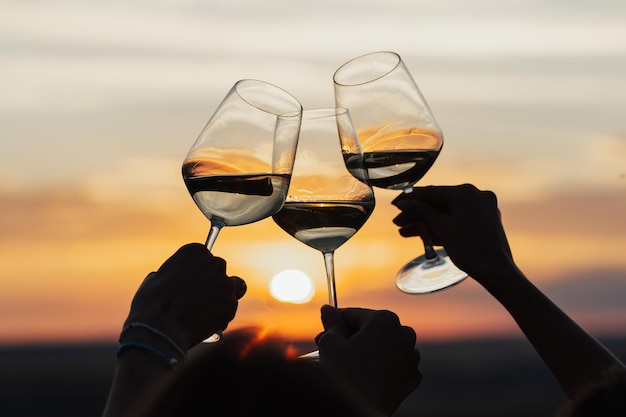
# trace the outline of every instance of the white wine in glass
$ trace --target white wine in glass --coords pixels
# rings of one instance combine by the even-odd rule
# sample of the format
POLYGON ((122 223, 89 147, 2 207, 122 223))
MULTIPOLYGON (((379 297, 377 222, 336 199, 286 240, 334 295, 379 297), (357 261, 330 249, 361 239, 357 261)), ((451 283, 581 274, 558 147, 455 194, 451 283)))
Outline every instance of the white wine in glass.
MULTIPOLYGON (((264 219, 279 211, 284 203, 291 177, 301 122, 302 106, 294 96, 274 85, 258 80, 239 80, 228 92, 187 154, 182 165, 182 176, 190 194, 198 207, 209 220, 211 225, 206 242, 207 249, 211 250, 221 229, 225 226, 243 225, 264 219)), ((219 340, 219 335, 214 335, 209 339, 219 340)))
MULTIPOLYGON (((340 66, 333 76, 336 106, 349 109, 358 134, 355 141, 342 140, 342 149, 348 166, 354 175, 362 179, 368 178, 372 186, 411 193, 414 186, 433 165, 443 146, 443 135, 417 85, 398 54, 387 51, 370 53, 353 59, 340 66), (364 165, 367 171, 350 168, 354 165, 364 165)), ((425 254, 406 264, 396 275, 396 286, 403 292, 415 294, 438 291, 456 284, 466 278, 467 274, 457 268, 452 262, 443 249, 435 250, 427 236, 423 236, 425 254)))
MULTIPOLYGON (((304 110, 300 135, 291 182, 285 204, 279 212, 273 215, 274 222, 295 239, 323 253, 326 272, 329 305, 337 307, 337 299, 335 283, 334 260, 335 250, 348 241, 365 223, 375 208, 375 200, 373 190, 366 181, 362 181, 351 174, 344 162, 340 144, 340 137, 355 137, 356 133, 347 109, 322 109, 304 110)), ((315 352, 302 356, 315 359, 319 353, 315 352)))
POLYGON ((339 108, 304 110, 293 173, 287 197, 281 210, 273 215, 273 219, 282 229, 301 242, 321 252, 324 258, 327 277, 329 305, 337 307, 334 270, 334 252, 357 232, 369 218, 375 206, 374 192, 367 182, 354 177, 345 165, 340 145, 340 137, 354 137, 356 133, 347 110, 339 108))

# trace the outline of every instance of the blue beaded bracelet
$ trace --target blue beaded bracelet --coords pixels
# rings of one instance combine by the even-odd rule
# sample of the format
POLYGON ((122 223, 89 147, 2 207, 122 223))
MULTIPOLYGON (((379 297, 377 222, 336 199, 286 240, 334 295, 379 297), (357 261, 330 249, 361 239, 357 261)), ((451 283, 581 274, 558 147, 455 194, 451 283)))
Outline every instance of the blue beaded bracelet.
POLYGON ((118 359, 126 351, 132 348, 136 348, 144 350, 149 352, 163 360, 171 367, 175 369, 179 365, 179 360, 173 357, 169 357, 160 351, 153 347, 142 343, 133 342, 129 342, 121 345, 117 351, 116 356, 118 359))
POLYGON ((122 332, 120 333, 119 340, 121 342, 126 332, 134 328, 138 328, 140 327, 145 329, 157 335, 165 340, 184 358, 185 356, 185 351, 182 350, 174 340, 161 331, 155 328, 144 323, 136 322, 132 322, 122 329, 122 332))

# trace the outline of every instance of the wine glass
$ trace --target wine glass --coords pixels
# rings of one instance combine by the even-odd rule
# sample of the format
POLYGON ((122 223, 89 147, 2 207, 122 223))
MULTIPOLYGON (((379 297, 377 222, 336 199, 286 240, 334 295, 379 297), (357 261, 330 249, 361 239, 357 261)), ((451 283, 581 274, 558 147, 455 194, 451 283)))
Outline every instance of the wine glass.
MULTIPOLYGON (((225 226, 234 226, 248 224, 268 217, 280 210, 284 202, 290 182, 298 139, 303 107, 295 97, 278 87, 262 81, 247 79, 237 81, 227 94, 213 114, 186 156, 182 166, 182 176, 189 192, 198 207, 209 220, 211 225, 206 241, 207 248, 211 250, 221 229, 225 226)), ((206 341, 219 341, 219 334, 215 334, 206 341)))
MULTIPOLYGON (((345 165, 340 145, 340 137, 351 137, 354 141, 356 133, 347 110, 341 108, 311 109, 303 112, 299 141, 290 185, 284 205, 280 211, 272 216, 278 226, 301 242, 323 253, 327 279, 329 305, 337 307, 334 267, 334 252, 357 232, 367 220, 375 207, 375 200, 373 190, 367 183, 352 175, 345 165)), ((316 358, 317 350, 303 357, 316 358)))
MULTIPOLYGON (((394 52, 380 51, 360 56, 349 61, 338 68, 333 77, 336 106, 349 109, 358 134, 356 141, 342 141, 342 148, 349 166, 351 161, 363 160, 371 184, 377 187, 394 190, 402 190, 406 193, 412 192, 414 184, 423 177, 435 161, 443 145, 443 135, 417 85, 398 54, 394 52)), ((455 285, 467 277, 466 273, 457 268, 446 254, 444 249, 435 250, 429 238, 423 235, 425 254, 409 262, 396 274, 396 285, 401 291, 413 294, 430 293, 455 285)), ((354 175, 363 177, 363 170, 353 170, 354 175)))

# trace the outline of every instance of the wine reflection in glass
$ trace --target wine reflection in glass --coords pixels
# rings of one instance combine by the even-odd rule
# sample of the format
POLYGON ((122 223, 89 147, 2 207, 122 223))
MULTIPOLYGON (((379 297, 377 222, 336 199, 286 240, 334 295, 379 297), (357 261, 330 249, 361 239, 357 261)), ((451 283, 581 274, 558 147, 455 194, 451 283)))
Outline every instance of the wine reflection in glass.
MULTIPOLYGON (((236 82, 215 111, 184 159, 182 167, 182 176, 190 194, 198 207, 209 220, 211 225, 206 242, 207 249, 211 250, 221 229, 225 226, 236 226, 252 223, 268 217, 280 210, 286 197, 292 172, 299 134, 302 112, 302 106, 295 97, 278 87, 262 81, 249 79, 236 82)), ((206 341, 219 341, 217 332, 206 341)))
MULTIPOLYGON (((341 152, 340 137, 355 139, 356 133, 348 111, 344 109, 327 108, 323 109, 304 110, 299 141, 289 190, 283 208, 272 217, 275 223, 296 239, 322 253, 326 269, 329 305, 337 307, 337 298, 335 284, 334 261, 335 250, 348 241, 365 223, 374 209, 375 201, 373 190, 366 181, 353 176, 346 166, 341 152)), ((316 358, 317 351, 304 356, 316 358)))
MULTIPOLYGON (((370 183, 377 187, 411 193, 415 184, 422 178, 434 163, 443 145, 443 135, 417 85, 398 54, 386 50, 359 56, 340 66, 333 76, 336 106, 348 108, 358 133, 357 142, 342 141, 342 147, 348 165, 357 161, 366 167, 370 183)), ((425 254, 409 262, 396 274, 396 285, 401 291, 414 294, 435 292, 454 285, 466 278, 467 274, 457 268, 446 254, 444 249, 435 250, 428 236, 423 236, 425 254)), ((353 170, 354 175, 362 175, 362 170, 353 170)))

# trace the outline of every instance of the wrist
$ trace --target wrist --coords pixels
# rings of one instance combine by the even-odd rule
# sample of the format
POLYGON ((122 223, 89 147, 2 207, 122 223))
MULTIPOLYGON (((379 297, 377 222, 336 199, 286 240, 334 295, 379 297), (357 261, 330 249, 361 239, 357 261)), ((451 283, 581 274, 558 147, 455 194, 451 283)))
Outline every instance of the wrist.
POLYGON ((526 278, 510 257, 503 257, 499 259, 493 258, 486 262, 480 265, 468 274, 475 280, 491 293, 509 289, 513 283, 526 280, 526 278))
MULTIPOLYGON (((125 333, 130 332, 131 328, 142 328, 152 334, 152 336, 157 336, 161 339, 170 339, 167 341, 179 347, 185 354, 191 347, 188 341, 188 335, 178 321, 167 314, 154 312, 133 312, 132 310, 123 325, 122 331, 120 334, 120 339, 125 333)), ((139 332, 140 335, 146 332, 139 332)))
POLYGON ((497 300, 507 309, 514 305, 516 305, 525 297, 538 295, 538 290, 514 264, 512 267, 505 269, 500 269, 490 275, 490 279, 479 281, 482 286, 497 300))
POLYGON ((120 347, 117 354, 118 358, 128 350, 140 350, 157 358, 166 363, 171 367, 176 368, 185 358, 187 352, 186 348, 181 347, 177 342, 164 332, 148 324, 140 322, 127 322, 121 332, 119 338, 120 347))

